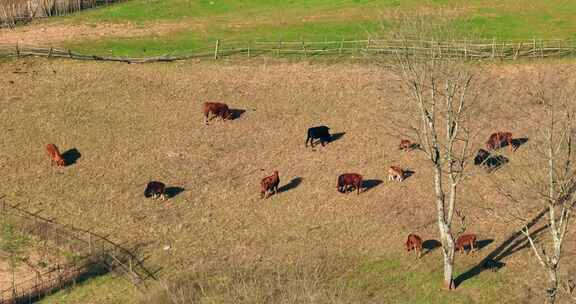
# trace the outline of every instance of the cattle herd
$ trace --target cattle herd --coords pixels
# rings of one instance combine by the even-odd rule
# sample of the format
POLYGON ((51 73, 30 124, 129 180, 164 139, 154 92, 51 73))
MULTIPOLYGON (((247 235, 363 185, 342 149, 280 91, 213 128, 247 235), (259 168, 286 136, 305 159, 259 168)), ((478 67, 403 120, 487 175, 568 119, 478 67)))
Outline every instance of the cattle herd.
MULTIPOLYGON (((513 152, 516 147, 511 132, 497 132, 490 135, 484 149, 479 149, 473 163, 484 166, 490 171, 498 168, 509 160, 503 156, 489 153, 507 145, 513 152)), ((223 103, 205 102, 202 108, 205 125, 213 118, 219 118, 223 121, 232 119, 233 116, 229 107, 223 103), (213 117, 209 118, 212 113, 213 117)), ((356 190, 359 195, 363 187, 363 176, 357 173, 345 173, 338 176, 337 181, 337 189, 341 194, 356 190)), ((314 142, 317 138, 322 146, 331 141, 332 137, 327 126, 308 128, 305 146, 309 144, 314 148, 314 142)), ((262 198, 268 198, 273 194, 277 194, 280 180, 278 171, 274 171, 273 174, 262 179, 260 193, 262 198)), ((147 185, 144 192, 144 197, 165 200, 166 198, 166 188, 164 183, 157 181, 150 181, 147 185)), ((465 251, 465 247, 470 247, 470 252, 474 251, 477 239, 476 234, 463 234, 457 238, 455 245, 456 252, 465 251)), ((405 246, 407 252, 414 250, 420 258, 422 256, 423 240, 417 234, 409 234, 405 246)), ((46 149, 51 165, 66 166, 66 163, 55 144, 47 144, 46 149)), ((390 180, 402 182, 409 171, 405 170, 398 166, 391 166, 388 171, 390 180)), ((420 149, 420 145, 403 138, 399 145, 399 149, 405 151, 420 149)))

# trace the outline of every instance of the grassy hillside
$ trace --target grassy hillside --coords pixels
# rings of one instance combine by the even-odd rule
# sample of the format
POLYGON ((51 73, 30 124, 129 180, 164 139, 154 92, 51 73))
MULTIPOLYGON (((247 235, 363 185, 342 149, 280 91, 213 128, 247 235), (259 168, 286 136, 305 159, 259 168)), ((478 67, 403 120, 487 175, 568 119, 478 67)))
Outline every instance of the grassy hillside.
MULTIPOLYGON (((370 65, 330 65, 266 63, 187 63, 139 65, 36 60, 20 60, 0 65, 1 72, 9 77, 0 83, 0 89, 6 92, 0 126, 6 132, 1 145, 6 200, 33 211, 40 210, 44 216, 102 234, 129 247, 139 245, 148 265, 163 280, 178 280, 194 291, 202 285, 200 297, 211 303, 248 302, 254 299, 284 299, 288 303, 390 302, 431 303, 529 303, 540 297, 539 269, 521 241, 505 251, 503 261, 507 265, 496 274, 486 270, 464 281, 455 293, 447 293, 440 288, 441 254, 437 248, 418 260, 402 250, 407 233, 419 233, 426 241, 437 238, 431 171, 423 154, 398 152, 397 143, 402 135, 393 121, 407 123, 413 119, 406 110, 406 95, 400 90, 392 74, 370 65), (205 126, 202 122, 201 103, 210 100, 222 101, 246 112, 237 120, 205 126), (359 172, 375 186, 361 194, 340 194, 334 189, 337 175, 347 171, 359 172), (74 165, 63 168, 50 168, 43 149, 47 142, 56 142, 62 151, 76 148, 82 156, 74 165), (320 124, 328 124, 334 133, 346 133, 324 148, 304 148, 306 128, 320 124), (165 202, 145 199, 141 193, 149 179, 157 179, 186 190, 165 202), (258 181, 275 169, 280 171, 282 194, 263 201, 258 196, 258 181), (397 164, 417 172, 403 183, 387 181, 386 167, 397 164)), ((501 151, 512 161, 493 175, 476 168, 462 186, 461 209, 469 216, 468 230, 478 234, 485 245, 476 255, 457 255, 456 274, 466 273, 519 229, 492 216, 483 208, 501 208, 511 203, 490 189, 494 181, 506 182, 507 171, 529 178, 523 160, 538 151, 538 127, 530 113, 537 113, 524 87, 537 75, 550 75, 550 84, 556 84, 554 73, 561 65, 479 67, 477 99, 483 111, 477 113, 478 137, 474 139, 474 147, 482 146, 485 138, 496 129, 507 130, 531 140, 515 152, 501 151)), ((116 285, 109 277, 101 277, 66 296, 71 299, 92 293, 105 294, 116 285)), ((574 242, 566 246, 566 267, 573 266, 574 242)), ((531 212, 533 206, 528 201, 523 209, 531 212)))
MULTIPOLYGON (((574 38, 576 2, 564 0, 528 0, 508 1, 486 0, 461 1, 449 0, 419 1, 415 0, 401 1, 344 0, 334 1, 320 0, 306 1, 302 0, 284 1, 261 0, 255 1, 220 0, 208 1, 175 0, 153 1, 131 0, 118 4, 82 12, 71 16, 40 22, 37 26, 58 27, 64 37, 75 31, 80 33, 57 41, 57 45, 63 45, 89 53, 140 56, 144 55, 177 54, 204 47, 213 47, 215 39, 240 41, 259 40, 314 40, 352 39, 384 35, 395 26, 399 17, 414 14, 436 16, 464 37, 478 37, 504 39, 557 38, 562 39, 574 38)), ((40 42, 45 34, 37 33, 40 42)))

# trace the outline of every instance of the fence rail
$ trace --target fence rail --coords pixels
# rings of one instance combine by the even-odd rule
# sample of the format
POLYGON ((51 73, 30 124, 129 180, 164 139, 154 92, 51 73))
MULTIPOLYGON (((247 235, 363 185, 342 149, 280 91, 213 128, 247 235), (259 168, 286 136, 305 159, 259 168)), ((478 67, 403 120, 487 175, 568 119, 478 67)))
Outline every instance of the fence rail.
POLYGON ((283 57, 348 56, 354 58, 372 58, 376 56, 403 54, 419 57, 439 59, 444 58, 459 58, 465 60, 481 60, 486 59, 515 60, 521 58, 560 58, 576 55, 576 40, 543 40, 539 39, 500 41, 495 40, 455 41, 430 41, 408 40, 378 39, 360 40, 320 41, 311 42, 301 41, 226 41, 216 40, 213 47, 198 48, 179 55, 172 55, 168 54, 159 56, 137 58, 83 54, 69 49, 18 44, 0 44, 0 57, 18 57, 35 56, 53 58, 65 58, 81 60, 113 61, 131 63, 161 62, 201 58, 209 58, 216 59, 234 56, 240 56, 249 58, 261 56, 272 56, 283 57))
POLYGON ((0 200, 0 213, 4 218, 11 217, 18 219, 15 223, 15 227, 23 233, 32 235, 43 241, 48 241, 59 247, 75 253, 80 258, 73 263, 58 265, 49 269, 43 273, 37 273, 30 277, 19 280, 14 287, 0 291, 0 303, 27 303, 41 295, 62 287, 73 282, 79 277, 88 273, 97 266, 105 267, 108 271, 112 271, 120 274, 140 290, 145 288, 145 281, 149 278, 154 278, 153 274, 145 268, 142 262, 133 253, 105 237, 92 232, 67 225, 63 225, 51 220, 0 200))

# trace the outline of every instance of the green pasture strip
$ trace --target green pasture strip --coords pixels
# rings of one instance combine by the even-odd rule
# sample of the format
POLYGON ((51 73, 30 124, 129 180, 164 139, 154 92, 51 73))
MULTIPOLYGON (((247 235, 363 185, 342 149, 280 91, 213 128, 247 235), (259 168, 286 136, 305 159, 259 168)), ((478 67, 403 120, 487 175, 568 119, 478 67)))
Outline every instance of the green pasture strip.
MULTIPOLYGON (((418 260, 413 256, 400 258, 384 257, 366 262, 348 276, 348 287, 362 290, 365 295, 384 303, 411 303, 415 304, 446 303, 504 303, 506 296, 502 296, 502 290, 506 285, 506 277, 500 273, 485 272, 464 282, 456 291, 450 292, 443 289, 442 284, 443 278, 441 260, 439 256, 429 257, 418 260)), ((462 263, 456 263, 456 271, 455 276, 469 269, 472 265, 462 265, 462 263)))
POLYGON ((41 299, 38 303, 45 304, 70 304, 83 303, 90 299, 91 303, 105 303, 109 304, 118 303, 127 303, 125 304, 135 303, 135 297, 136 293, 130 283, 120 277, 110 274, 106 274, 89 278, 82 282, 54 293, 41 299))
POLYGON ((105 39, 97 41, 65 43, 64 47, 86 54, 141 57, 167 54, 172 55, 192 54, 214 50, 216 40, 220 40, 224 49, 228 41, 241 47, 244 43, 246 47, 250 41, 331 41, 366 39, 373 33, 377 32, 382 24, 378 22, 361 21, 359 22, 345 24, 329 22, 323 23, 305 23, 287 27, 279 26, 268 26, 245 29, 235 29, 231 28, 212 31, 205 34, 200 34, 194 31, 183 31, 168 37, 164 36, 152 36, 140 38, 120 39, 105 39))
POLYGON ((243 15, 258 20, 258 14, 274 12, 281 12, 288 16, 297 17, 303 13, 319 12, 352 8, 369 11, 376 9, 399 8, 404 8, 427 5, 435 6, 445 4, 446 1, 386 0, 297 0, 287 1, 265 0, 173 0, 152 1, 132 0, 109 6, 78 13, 64 18, 72 22, 138 22, 143 23, 164 20, 179 20, 189 18, 221 16, 234 16, 243 15))

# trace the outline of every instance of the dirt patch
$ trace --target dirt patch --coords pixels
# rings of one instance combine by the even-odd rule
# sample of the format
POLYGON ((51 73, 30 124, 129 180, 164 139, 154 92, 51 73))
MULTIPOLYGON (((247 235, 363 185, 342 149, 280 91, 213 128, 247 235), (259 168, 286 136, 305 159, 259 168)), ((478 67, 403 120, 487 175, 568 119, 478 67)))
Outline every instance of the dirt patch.
POLYGON ((14 44, 19 43, 23 44, 52 46, 60 44, 64 42, 88 40, 96 40, 106 38, 128 38, 168 34, 172 32, 184 29, 199 29, 200 26, 189 23, 162 23, 148 24, 141 26, 132 24, 100 23, 91 25, 83 24, 49 24, 38 23, 30 25, 18 27, 14 29, 0 29, 0 42, 8 44, 14 44))

